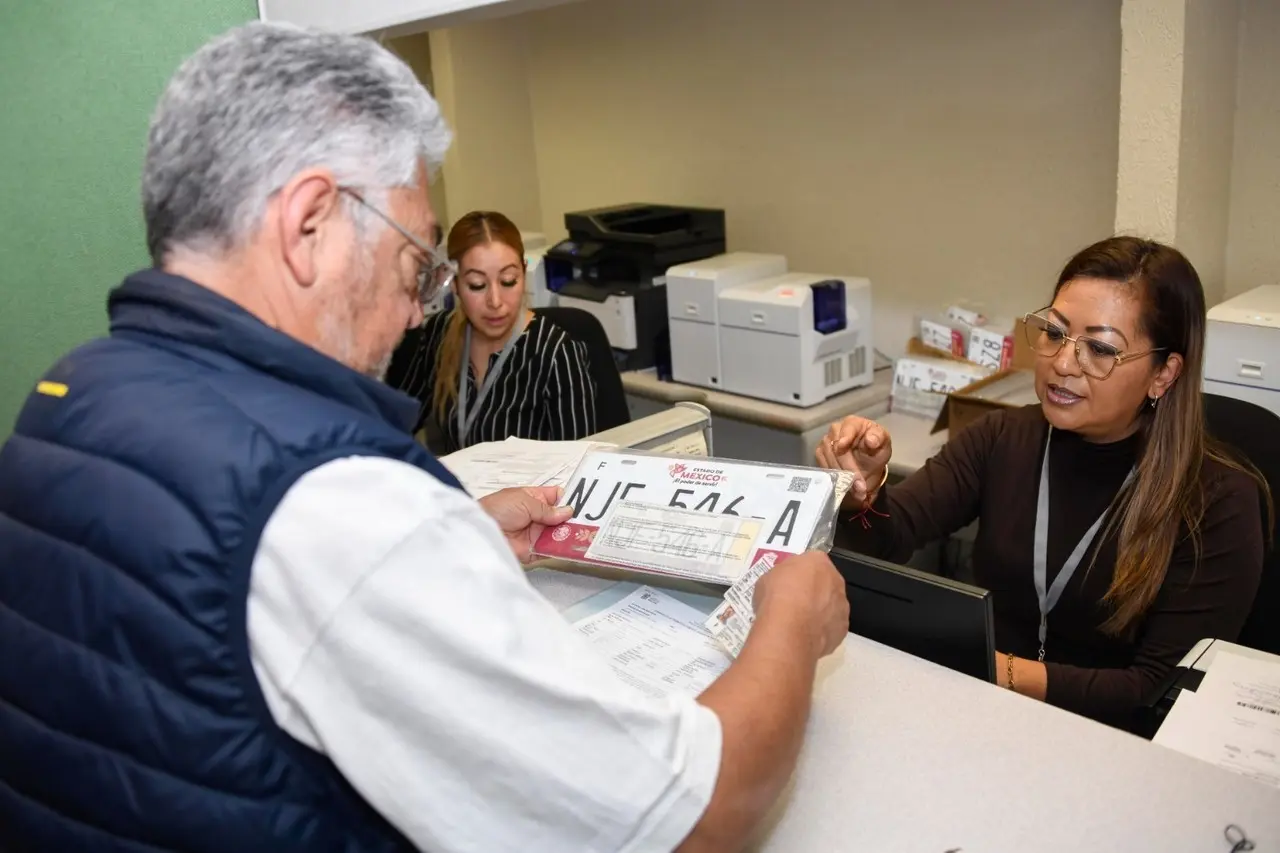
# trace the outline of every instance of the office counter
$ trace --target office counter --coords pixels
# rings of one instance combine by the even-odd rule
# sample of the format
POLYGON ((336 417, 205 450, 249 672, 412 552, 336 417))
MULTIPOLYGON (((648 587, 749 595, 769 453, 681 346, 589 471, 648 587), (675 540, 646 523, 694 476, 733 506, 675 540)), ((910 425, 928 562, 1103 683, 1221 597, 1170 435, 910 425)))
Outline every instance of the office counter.
MULTIPOLYGON (((1097 853, 1230 851, 1221 834, 1228 823, 1239 824, 1262 851, 1280 849, 1280 792, 1154 744, 850 634, 837 654, 821 663, 812 712, 797 770, 785 795, 769 816, 753 849, 767 853, 799 853, 803 851, 879 853, 898 851, 985 853, 1097 853)), ((530 572, 532 583, 562 611, 617 582, 620 576, 572 566, 530 572)), ((705 586, 645 577, 650 585, 706 593, 705 586)), ((707 611, 717 599, 707 596, 707 611)))
POLYGON ((885 410, 878 412, 873 410, 864 415, 876 421, 889 432, 892 442, 892 455, 889 466, 890 478, 905 478, 923 466, 925 462, 939 451, 948 439, 948 431, 944 429, 936 433, 930 433, 933 424, 930 420, 885 410))
POLYGON ((622 373, 622 379, 633 418, 641 418, 670 408, 673 404, 684 401, 699 403, 711 412, 714 428, 714 455, 753 461, 812 465, 816 447, 831 423, 845 416, 869 410, 886 410, 892 379, 892 369, 877 370, 873 384, 837 395, 818 405, 800 408, 684 384, 660 381, 652 372, 636 371, 622 373))
POLYGON ((847 392, 816 406, 802 409, 683 384, 659 381, 651 372, 629 372, 622 375, 633 417, 639 419, 668 410, 672 406, 686 401, 700 404, 710 411, 715 423, 715 454, 726 457, 787 464, 814 464, 814 452, 832 422, 854 413, 876 420, 892 433, 895 451, 890 466, 891 477, 902 478, 914 472, 948 440, 946 429, 931 435, 932 421, 888 411, 892 370, 880 370, 873 385, 847 392))
MULTIPOLYGON (((1231 851, 1222 834, 1227 823, 1240 825, 1261 850, 1280 849, 1280 792, 1152 743, 850 634, 836 654, 821 662, 805 744, 787 792, 767 818, 753 849, 762 853, 944 851, 970 853, 1146 851, 1165 853, 1231 851)), ((697 604, 709 613, 722 591, 709 585, 606 569, 548 563, 529 571, 530 582, 562 612, 615 584, 640 582, 702 596, 697 604)), ((680 406, 673 412, 634 422, 612 437, 621 443, 695 440, 704 427, 698 406, 680 406)), ((872 411, 895 436, 895 456, 907 474, 935 452, 944 437, 930 434, 928 421, 872 411)), ((712 441, 720 454, 723 420, 718 420, 712 441)))

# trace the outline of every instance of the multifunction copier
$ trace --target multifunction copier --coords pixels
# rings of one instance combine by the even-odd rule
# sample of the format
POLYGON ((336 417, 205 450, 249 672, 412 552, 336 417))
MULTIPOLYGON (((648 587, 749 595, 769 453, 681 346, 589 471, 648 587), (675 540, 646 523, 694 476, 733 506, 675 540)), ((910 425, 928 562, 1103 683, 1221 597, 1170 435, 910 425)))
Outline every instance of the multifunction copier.
POLYGON ((559 306, 579 308, 595 315, 603 326, 623 371, 664 365, 669 359, 666 276, 670 267, 724 253, 726 247, 724 210, 649 204, 630 204, 565 214, 565 225, 570 237, 547 250, 543 259, 547 288, 559 306))

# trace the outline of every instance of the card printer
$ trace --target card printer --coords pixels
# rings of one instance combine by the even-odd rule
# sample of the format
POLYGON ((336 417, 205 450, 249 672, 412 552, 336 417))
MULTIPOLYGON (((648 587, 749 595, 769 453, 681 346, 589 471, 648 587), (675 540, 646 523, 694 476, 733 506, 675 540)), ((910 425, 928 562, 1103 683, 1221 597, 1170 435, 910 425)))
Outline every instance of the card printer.
POLYGON ((793 272, 723 289, 719 297, 718 314, 721 373, 720 388, 727 392, 803 407, 815 405, 836 394, 873 382, 872 299, 870 282, 867 278, 819 275, 793 272))
POLYGON ((721 388, 722 367, 719 340, 719 298, 724 289, 786 273, 788 268, 787 260, 783 255, 734 252, 670 268, 667 272, 667 301, 671 347, 672 378, 677 382, 712 388, 721 388))
POLYGON ((666 365, 669 358, 666 275, 671 266, 710 257, 725 252, 725 215, 723 210, 648 204, 631 204, 565 214, 565 225, 570 237, 547 250, 543 259, 547 287, 559 306, 579 308, 595 315, 603 326, 623 371, 666 365))

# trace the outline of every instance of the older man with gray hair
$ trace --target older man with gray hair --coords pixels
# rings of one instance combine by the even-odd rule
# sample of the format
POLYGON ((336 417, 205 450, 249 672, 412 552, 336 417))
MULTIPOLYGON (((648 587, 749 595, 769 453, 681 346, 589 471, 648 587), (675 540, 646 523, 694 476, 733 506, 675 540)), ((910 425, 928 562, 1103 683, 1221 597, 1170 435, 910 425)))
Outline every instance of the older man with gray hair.
POLYGON ((109 296, 110 334, 68 354, 37 383, 0 457, 0 848, 18 851, 563 851, 738 850, 791 774, 802 737, 817 660, 837 647, 848 626, 842 580, 823 554, 785 560, 758 586, 758 621, 737 663, 700 697, 654 700, 621 683, 527 582, 519 565, 542 526, 564 520, 553 490, 508 490, 477 502, 407 433, 418 405, 378 381, 397 342, 454 272, 436 248, 426 181, 450 142, 437 106, 405 65, 371 40, 252 23, 213 40, 179 68, 153 118, 141 183, 152 268, 130 276, 109 296))

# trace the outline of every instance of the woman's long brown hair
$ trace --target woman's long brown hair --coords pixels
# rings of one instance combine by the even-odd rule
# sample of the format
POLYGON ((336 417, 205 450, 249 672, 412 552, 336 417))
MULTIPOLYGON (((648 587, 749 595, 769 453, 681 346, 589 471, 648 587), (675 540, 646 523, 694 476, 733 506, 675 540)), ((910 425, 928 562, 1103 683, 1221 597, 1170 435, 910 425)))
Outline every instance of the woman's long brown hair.
MULTIPOLYGON (((436 369, 432 398, 433 409, 440 424, 445 425, 449 410, 456 404, 458 397, 457 378, 462 358, 467 357, 463 350, 467 320, 460 297, 455 292, 455 303, 436 354, 436 369)), ((465 215, 454 224, 448 236, 446 252, 449 258, 459 264, 466 253, 476 246, 499 242, 512 248, 523 261, 524 247, 520 232, 513 222, 501 213, 486 211, 475 211, 465 215)), ((454 287, 464 287, 460 274, 454 287)))
POLYGON ((1055 295, 1071 280, 1086 278, 1106 280, 1131 288, 1141 304, 1140 326, 1158 351, 1150 357, 1161 366, 1173 352, 1182 356, 1183 366, 1178 378, 1153 409, 1145 404, 1140 415, 1142 440, 1136 475, 1130 488, 1118 497, 1117 511, 1112 513, 1101 541, 1119 532, 1115 573, 1104 599, 1112 610, 1102 629, 1116 636, 1131 631, 1153 603, 1165 579, 1170 560, 1185 527, 1193 543, 1197 564, 1201 555, 1201 526, 1209 495, 1205 463, 1212 461, 1246 474, 1257 483, 1265 500, 1268 536, 1273 526, 1274 508, 1267 484, 1255 467, 1243 459, 1235 459, 1207 434, 1202 396, 1202 380, 1206 311, 1203 287, 1195 269, 1180 252, 1163 244, 1132 237, 1113 237, 1086 248, 1069 261, 1058 278, 1055 295))

